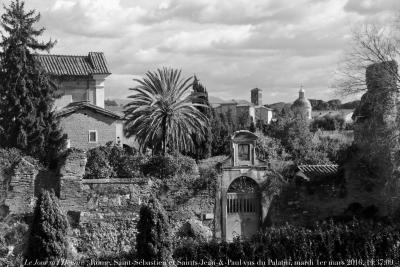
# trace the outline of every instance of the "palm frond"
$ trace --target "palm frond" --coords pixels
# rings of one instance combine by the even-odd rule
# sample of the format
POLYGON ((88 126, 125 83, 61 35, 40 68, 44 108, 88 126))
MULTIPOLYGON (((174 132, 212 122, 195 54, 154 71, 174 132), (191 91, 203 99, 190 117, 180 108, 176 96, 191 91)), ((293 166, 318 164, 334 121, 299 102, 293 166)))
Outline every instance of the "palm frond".
POLYGON ((135 93, 128 97, 133 100, 126 105, 124 111, 126 120, 125 125, 125 129, 127 136, 135 136, 139 143, 141 148, 148 146, 153 147, 158 147, 165 146, 171 149, 186 150, 194 150, 194 143, 191 136, 195 135, 198 138, 203 138, 207 131, 208 123, 208 119, 197 107, 209 108, 208 105, 202 104, 201 94, 196 94, 189 91, 192 87, 192 77, 181 79, 181 71, 165 67, 154 72, 148 71, 143 79, 134 79, 139 84, 134 88, 130 88, 135 93))

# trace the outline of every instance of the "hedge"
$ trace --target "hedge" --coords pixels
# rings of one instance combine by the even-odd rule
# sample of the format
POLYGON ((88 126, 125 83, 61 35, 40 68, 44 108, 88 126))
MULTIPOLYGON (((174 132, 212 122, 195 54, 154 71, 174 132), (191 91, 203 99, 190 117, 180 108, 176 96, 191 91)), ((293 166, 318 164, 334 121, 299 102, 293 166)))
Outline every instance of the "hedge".
POLYGON ((351 259, 371 260, 384 259, 391 261, 395 264, 400 264, 400 226, 366 221, 353 221, 347 224, 336 224, 332 222, 326 222, 309 229, 287 225, 282 227, 268 229, 251 240, 236 239, 231 243, 213 241, 209 242, 198 242, 191 240, 181 241, 174 251, 174 257, 177 261, 194 260, 199 261, 203 260, 222 261, 226 262, 229 260, 234 261, 239 259, 253 262, 273 260, 304 261, 312 260, 315 266, 316 260, 323 261, 345 262, 351 259))

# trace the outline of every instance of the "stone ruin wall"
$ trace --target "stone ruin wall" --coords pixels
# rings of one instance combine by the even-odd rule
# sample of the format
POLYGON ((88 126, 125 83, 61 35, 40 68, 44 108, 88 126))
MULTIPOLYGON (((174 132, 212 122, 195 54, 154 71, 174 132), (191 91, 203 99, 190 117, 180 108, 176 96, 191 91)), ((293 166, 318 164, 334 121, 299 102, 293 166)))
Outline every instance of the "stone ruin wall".
POLYGON ((398 67, 396 61, 391 61, 373 64, 367 67, 366 76, 367 91, 362 97, 359 107, 354 111, 355 127, 355 136, 354 145, 356 150, 351 159, 345 164, 346 170, 346 179, 353 183, 349 188, 349 192, 355 195, 359 194, 358 200, 365 202, 374 202, 379 209, 381 215, 391 214, 397 210, 399 206, 399 181, 400 177, 399 172, 400 162, 399 153, 400 149, 399 142, 399 110, 398 103, 399 95, 397 83, 397 79, 398 67))
MULTIPOLYGON (((54 190, 59 197, 61 206, 68 217, 72 227, 70 236, 78 253, 91 256, 108 255, 115 255, 129 251, 135 245, 136 225, 141 204, 147 201, 151 193, 159 193, 157 186, 151 179, 145 178, 82 179, 85 172, 86 156, 83 152, 74 151, 68 154, 62 163, 58 173, 39 174, 37 167, 22 159, 15 167, 11 176, 6 178, 10 181, 8 187, 3 184, 1 188, 0 208, 2 217, 11 216, 21 216, 28 217, 32 214, 40 187, 54 190), (51 181, 45 183, 46 179, 51 181)), ((168 192, 164 192, 165 196, 161 200, 169 216, 171 225, 176 230, 184 224, 186 220, 194 219, 200 221, 205 225, 211 228, 214 220, 208 215, 213 214, 214 204, 214 198, 206 192, 202 192, 182 203, 176 203, 168 198, 170 191, 179 189, 169 185, 168 192)))

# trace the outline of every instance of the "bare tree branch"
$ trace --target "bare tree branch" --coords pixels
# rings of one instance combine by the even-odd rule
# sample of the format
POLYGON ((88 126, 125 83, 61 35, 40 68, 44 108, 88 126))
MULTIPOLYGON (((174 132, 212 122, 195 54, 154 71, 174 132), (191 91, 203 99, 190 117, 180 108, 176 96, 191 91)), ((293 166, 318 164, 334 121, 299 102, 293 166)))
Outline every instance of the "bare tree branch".
MULTIPOLYGON (((352 31, 352 35, 351 48, 345 53, 343 61, 339 65, 334 87, 339 95, 346 96, 354 95, 367 91, 365 76, 366 67, 372 64, 393 61, 398 61, 400 58, 400 16, 389 25, 366 24, 352 31)), ((397 82, 397 90, 399 89, 400 77, 397 68, 392 68, 389 63, 386 70, 395 77, 397 82)))

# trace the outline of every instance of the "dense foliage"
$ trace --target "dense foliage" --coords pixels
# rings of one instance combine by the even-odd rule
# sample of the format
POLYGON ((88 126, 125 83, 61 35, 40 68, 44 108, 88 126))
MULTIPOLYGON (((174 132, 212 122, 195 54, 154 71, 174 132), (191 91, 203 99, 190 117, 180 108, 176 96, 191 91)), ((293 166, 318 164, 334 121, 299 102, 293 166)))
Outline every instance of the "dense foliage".
POLYGON ((346 125, 345 120, 343 116, 339 114, 333 115, 327 114, 323 116, 315 118, 312 122, 311 124, 311 128, 313 131, 317 131, 319 129, 328 131, 343 130, 345 129, 346 125))
POLYGON ((66 135, 62 134, 58 121, 52 108, 55 91, 41 65, 34 57, 35 52, 48 51, 54 46, 54 42, 42 42, 37 39, 43 34, 44 28, 36 29, 34 25, 39 21, 40 15, 33 11, 25 11, 24 2, 17 0, 12 2, 9 7, 5 7, 5 11, 1 18, 1 24, 3 28, 3 32, 1 45, 2 55, 0 77, 0 145, 7 147, 16 147, 48 163, 55 159, 60 150, 64 148, 66 141, 66 135))
POLYGON ((326 102, 322 100, 309 99, 310 102, 312 106, 312 110, 337 110, 341 108, 342 104, 340 100, 338 99, 330 100, 326 102))
MULTIPOLYGON (((211 127, 207 127, 204 137, 198 135, 197 133, 192 134, 192 138, 194 143, 194 151, 188 154, 197 160, 207 158, 211 156, 211 145, 213 137, 211 131, 211 127)), ((206 116, 209 121, 210 121, 212 115, 211 108, 208 98, 208 93, 206 89, 199 81, 195 75, 192 87, 194 93, 199 94, 198 98, 193 100, 195 104, 201 104, 206 106, 197 106, 197 109, 206 116)))
POLYGON ((207 116, 196 107, 208 107, 200 102, 203 100, 198 98, 204 94, 191 92, 192 84, 192 77, 182 80, 180 77, 181 71, 169 68, 159 69, 155 72, 148 71, 143 79, 135 80, 139 85, 132 89, 135 94, 129 97, 133 100, 125 106, 125 129, 128 137, 134 136, 142 148, 151 147, 154 151, 166 154, 168 150, 189 151, 194 151, 194 143, 191 135, 196 134, 198 138, 202 139, 206 134, 209 122, 207 116))
POLYGON ((313 141, 314 136, 310 129, 308 121, 300 118, 296 118, 290 109, 284 109, 278 116, 276 121, 264 127, 264 134, 271 137, 279 140, 284 148, 290 156, 289 158, 297 164, 323 164, 330 163, 327 152, 323 150, 323 147, 313 141))
POLYGON ((366 221, 352 221, 351 223, 345 224, 324 223, 317 225, 312 229, 308 229, 289 225, 276 228, 268 228, 265 232, 261 233, 251 240, 243 240, 237 239, 232 243, 219 243, 215 241, 207 242, 195 242, 189 239, 174 250, 174 258, 178 261, 190 260, 223 262, 224 266, 233 265, 232 261, 244 261, 253 262, 264 261, 266 266, 269 260, 284 260, 291 261, 286 265, 294 265, 294 261, 306 262, 313 261, 309 266, 319 266, 316 261, 337 261, 339 266, 358 265, 354 263, 350 264, 347 260, 358 259, 363 261, 370 260, 375 260, 374 265, 379 265, 378 259, 389 260, 388 265, 395 266, 400 263, 400 249, 398 242, 400 235, 400 227, 396 225, 377 223, 366 221))
MULTIPOLYGON (((27 156, 21 150, 14 148, 0 148, 0 169, 4 171, 5 172, 10 173, 13 167, 23 158, 34 165, 38 168, 42 167, 38 161, 38 160, 31 157, 27 156)), ((0 175, 2 175, 1 172, 0 175)))
POLYGON ((255 151, 258 158, 259 159, 269 162, 276 160, 287 160, 290 156, 282 145, 280 140, 279 139, 267 136, 261 133, 257 133, 258 138, 256 142, 256 144, 255 151))
POLYGON ((147 204, 142 206, 140 210, 139 220, 137 226, 138 233, 136 239, 136 257, 141 260, 149 261, 156 260, 163 261, 161 260, 167 261, 172 259, 172 244, 170 234, 170 228, 167 217, 160 203, 153 196, 147 204))
POLYGON ((193 174, 197 170, 197 166, 195 160, 189 157, 176 153, 175 154, 157 155, 150 157, 147 161, 142 164, 142 170, 144 175, 148 175, 162 179, 163 178, 167 178, 177 174, 182 174, 184 173, 189 174, 193 174))
POLYGON ((107 145, 98 147, 91 149, 87 152, 87 163, 85 169, 85 179, 105 179, 113 177, 118 178, 132 178, 147 175, 162 179, 163 178, 168 178, 174 175, 179 175, 184 173, 190 175, 197 172, 197 166, 195 160, 188 156, 182 155, 176 152, 171 154, 161 155, 146 156, 139 153, 134 153, 117 145, 109 143, 107 145))
POLYGON ((141 174, 141 170, 142 166, 146 160, 144 156, 139 154, 135 154, 130 151, 109 142, 108 144, 91 149, 87 153, 87 163, 85 169, 85 179, 103 179, 112 177, 127 178, 136 177, 141 174))
MULTIPOLYGON (((26 255, 26 260, 30 262, 41 261, 57 261, 67 258, 68 248, 68 243, 67 236, 69 227, 67 218, 62 212, 57 198, 53 192, 44 191, 43 190, 36 204, 33 221, 31 226, 31 230, 28 243, 28 247, 26 255)), ((48 266, 55 266, 56 264, 49 263, 48 266)))
POLYGON ((211 121, 211 131, 213 137, 211 147, 211 156, 224 155, 230 155, 230 142, 231 142, 230 138, 235 130, 236 126, 232 117, 230 113, 226 114, 227 115, 220 113, 220 114, 213 111, 211 121))
POLYGON ((93 149, 92 149, 87 152, 87 163, 85 167, 85 179, 105 179, 109 178, 114 175, 113 169, 110 164, 109 161, 108 155, 105 147, 97 147, 93 149))

